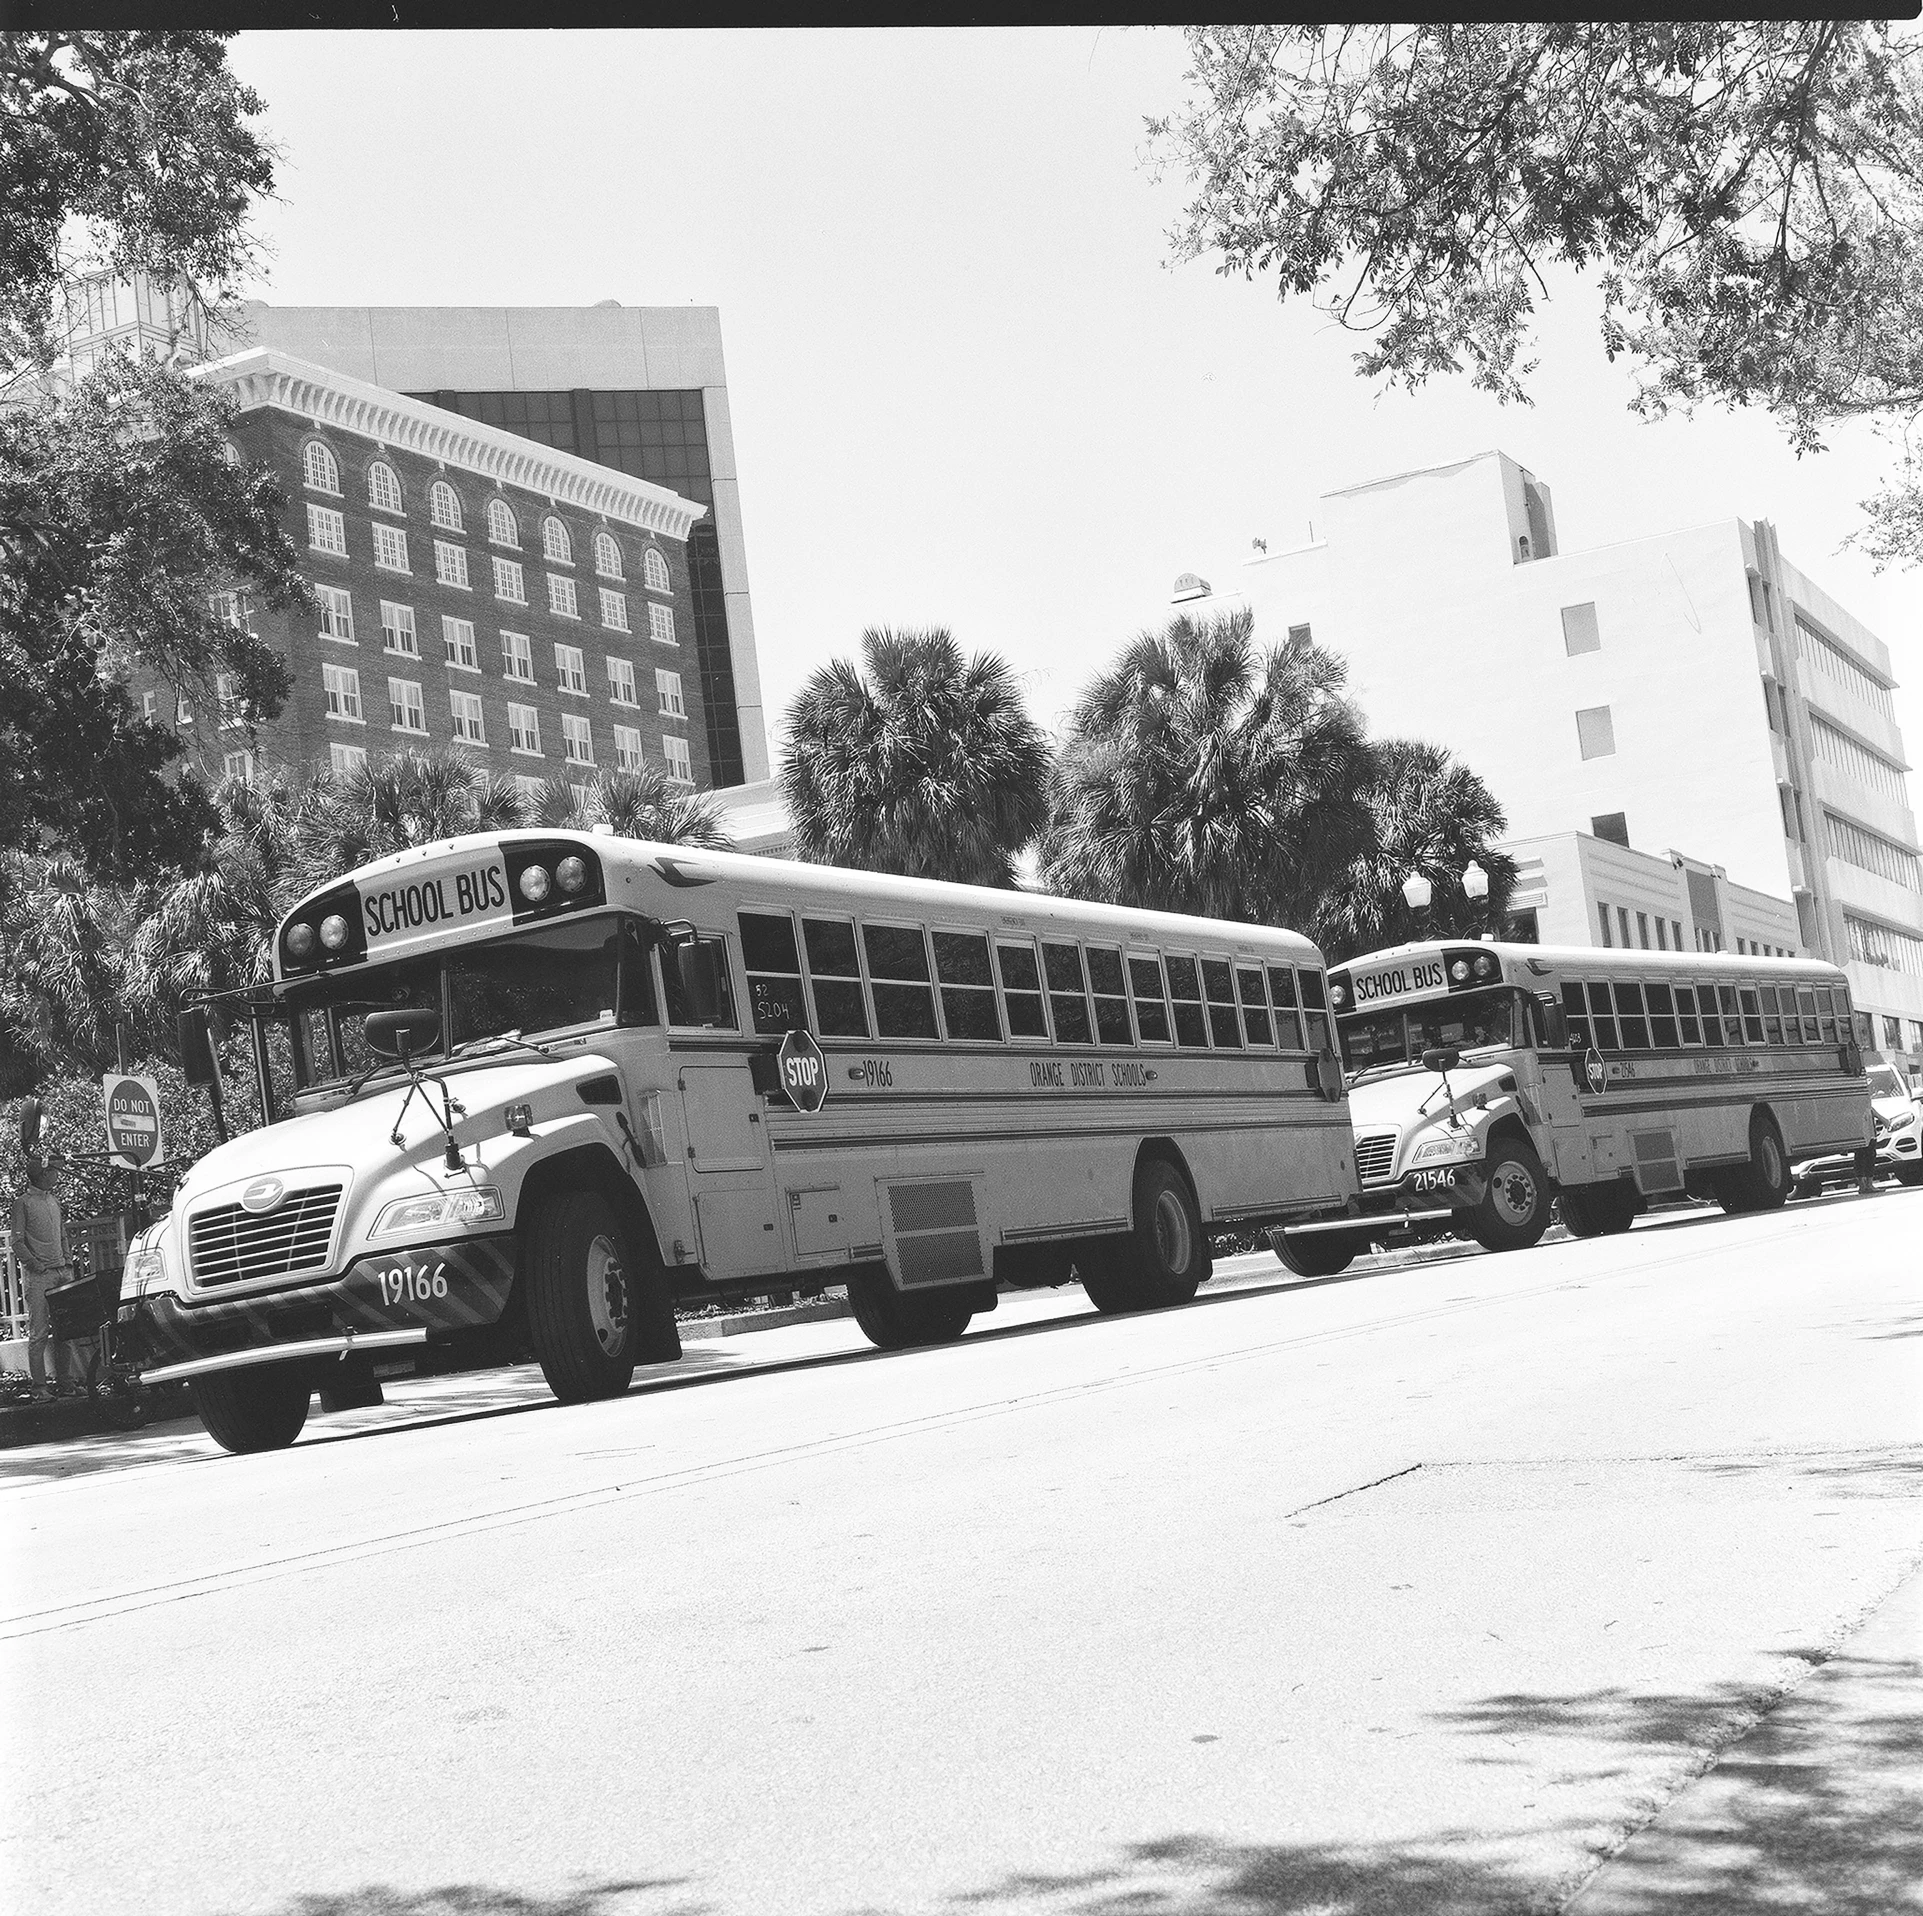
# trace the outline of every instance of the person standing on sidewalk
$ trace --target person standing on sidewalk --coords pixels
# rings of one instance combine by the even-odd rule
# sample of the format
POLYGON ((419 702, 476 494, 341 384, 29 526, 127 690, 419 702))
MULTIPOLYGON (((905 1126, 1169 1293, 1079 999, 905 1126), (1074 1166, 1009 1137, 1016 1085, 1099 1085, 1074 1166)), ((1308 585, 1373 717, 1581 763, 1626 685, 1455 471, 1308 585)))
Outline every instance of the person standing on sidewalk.
POLYGON ((24 1274, 29 1316, 28 1367, 31 1384, 45 1401, 68 1392, 69 1345, 65 1341, 52 1342, 53 1386, 45 1381, 45 1354, 51 1331, 47 1292, 71 1277, 60 1204, 54 1192, 52 1169, 45 1157, 34 1152, 26 1157, 27 1186, 14 1201, 11 1220, 15 1256, 24 1274))

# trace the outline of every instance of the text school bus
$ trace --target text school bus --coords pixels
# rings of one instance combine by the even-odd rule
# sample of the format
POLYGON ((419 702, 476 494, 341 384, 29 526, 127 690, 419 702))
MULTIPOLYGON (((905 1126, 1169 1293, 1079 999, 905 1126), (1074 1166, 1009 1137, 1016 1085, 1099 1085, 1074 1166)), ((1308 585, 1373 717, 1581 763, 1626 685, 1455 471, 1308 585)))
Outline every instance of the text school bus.
POLYGON ((190 1378, 208 1429, 235 1451, 291 1443, 317 1389, 330 1406, 377 1401, 379 1375, 535 1356, 557 1396, 573 1402, 621 1392, 637 1364, 678 1357, 674 1302, 755 1284, 845 1285, 863 1332, 885 1348, 950 1340, 996 1302, 996 1284, 1080 1281, 1103 1312, 1186 1302, 1209 1271, 1208 1232, 1339 1212, 1355 1201, 1352 1140, 1317 949, 1289 932, 595 836, 511 832, 440 842, 361 868, 300 904, 278 928, 273 987, 254 1004, 257 1064, 284 1029, 296 1087, 293 1113, 210 1153, 182 1183, 168 1219, 137 1246, 128 1280, 155 1379, 190 1378))
POLYGON ((1284 1262, 1305 1275, 1339 1271, 1374 1238, 1455 1234, 1503 1251, 1537 1243, 1558 1200, 1566 1223, 1579 1236, 1626 1230, 1648 1198, 1691 1193, 1738 1212, 1781 1205, 1791 1188, 1791 1165, 1826 1151, 1859 1150, 1871 1141, 1871 1099, 1843 972, 1825 963, 1707 954, 1447 942, 1411 945, 1358 958, 1328 974, 1347 1075, 1364 1220, 1287 1231, 1277 1241, 1284 1262))

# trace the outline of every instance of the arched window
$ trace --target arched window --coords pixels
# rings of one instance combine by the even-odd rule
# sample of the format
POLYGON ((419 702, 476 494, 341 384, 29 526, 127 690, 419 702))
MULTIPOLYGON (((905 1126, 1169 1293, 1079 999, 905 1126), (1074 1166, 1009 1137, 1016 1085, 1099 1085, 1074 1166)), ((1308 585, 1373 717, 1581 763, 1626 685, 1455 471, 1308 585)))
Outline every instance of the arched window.
POLYGON ((506 502, 498 497, 489 501, 487 511, 489 538, 492 543, 518 549, 518 527, 515 515, 506 502))
POLYGON ((543 547, 545 559, 564 564, 572 564, 571 541, 565 525, 557 518, 550 515, 543 522, 543 547))
POLYGON ((671 591, 671 581, 667 563, 658 548, 650 546, 644 555, 644 582, 647 589, 663 592, 671 591))
POLYGON ((617 542, 605 529, 596 533, 594 543, 595 567, 601 576, 617 579, 622 578, 623 572, 621 556, 617 542))
POLYGON ((436 481, 430 490, 430 517, 435 526, 459 532, 464 530, 460 501, 453 488, 446 481, 436 481))
POLYGON ((337 495, 340 491, 338 466, 334 456, 326 444, 314 439, 305 447, 304 462, 305 482, 308 487, 337 495))
POLYGON ((399 478, 393 468, 383 462, 377 461, 368 468, 368 500, 371 507, 398 513, 404 510, 399 478))

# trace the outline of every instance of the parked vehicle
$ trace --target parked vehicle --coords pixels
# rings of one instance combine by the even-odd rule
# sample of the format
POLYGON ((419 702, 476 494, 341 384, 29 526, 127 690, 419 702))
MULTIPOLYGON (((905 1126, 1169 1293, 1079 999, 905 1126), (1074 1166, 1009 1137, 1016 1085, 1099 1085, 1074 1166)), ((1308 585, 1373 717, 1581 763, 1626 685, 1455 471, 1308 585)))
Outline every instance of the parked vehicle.
MULTIPOLYGON (((1880 1062, 1871 1066, 1868 1073, 1873 1115, 1874 1164, 1870 1175, 1879 1178, 1893 1176, 1905 1186, 1923 1185, 1923 1107, 1895 1066, 1880 1062)), ((1856 1187, 1863 1172, 1857 1154, 1831 1155, 1796 1163, 1793 1168, 1793 1197, 1805 1198, 1831 1188, 1856 1187)))

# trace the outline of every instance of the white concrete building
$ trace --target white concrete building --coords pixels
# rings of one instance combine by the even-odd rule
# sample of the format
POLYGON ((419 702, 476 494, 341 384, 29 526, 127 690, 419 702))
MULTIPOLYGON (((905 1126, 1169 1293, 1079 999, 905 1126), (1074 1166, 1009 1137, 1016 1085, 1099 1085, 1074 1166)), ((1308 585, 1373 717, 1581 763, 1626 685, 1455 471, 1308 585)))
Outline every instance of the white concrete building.
POLYGON ((1233 591, 1179 595, 1191 615, 1245 599, 1264 638, 1311 636, 1348 660, 1352 689, 1376 736, 1414 735, 1446 745, 1490 784, 1518 841, 1580 832, 1627 847, 1691 846, 1719 858, 1733 892, 1796 901, 1799 951, 1846 965, 1859 1007, 1875 1013, 1879 1048, 1923 1064, 1923 882, 1886 646, 1783 556, 1771 525, 1734 518, 1583 551, 1561 548, 1548 488, 1500 452, 1395 476, 1325 495, 1306 546, 1252 557, 1233 591))

